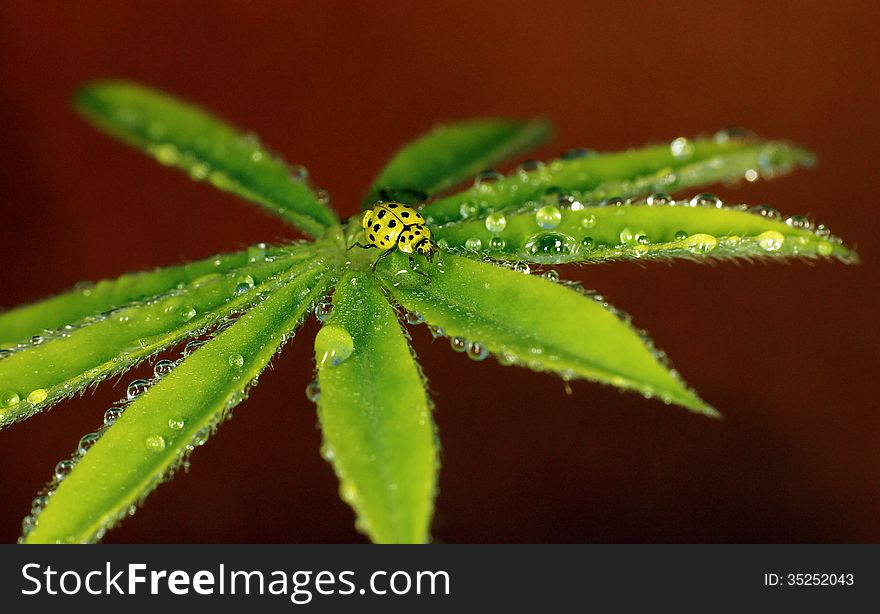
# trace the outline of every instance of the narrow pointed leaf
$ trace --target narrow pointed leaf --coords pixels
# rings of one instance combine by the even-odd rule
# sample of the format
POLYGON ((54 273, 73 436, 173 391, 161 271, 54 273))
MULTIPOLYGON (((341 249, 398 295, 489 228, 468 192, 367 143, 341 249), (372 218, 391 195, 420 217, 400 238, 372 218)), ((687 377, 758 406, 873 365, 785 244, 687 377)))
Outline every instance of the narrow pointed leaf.
POLYGON ((851 263, 858 258, 823 226, 815 226, 805 216, 792 216, 783 221, 776 210, 763 206, 749 209, 745 206, 721 207, 720 201, 710 195, 699 195, 692 199, 658 205, 656 199, 617 206, 585 206, 577 202, 567 207, 547 207, 510 214, 491 214, 487 218, 446 225, 435 230, 436 239, 451 249, 476 252, 501 260, 521 260, 544 264, 615 259, 685 258, 693 259, 746 258, 834 258, 851 263))
POLYGON ((293 263, 284 258, 255 264, 234 272, 194 281, 179 291, 151 302, 136 304, 120 309, 95 322, 52 337, 41 343, 20 348, 0 361, 0 427, 22 419, 111 375, 122 372, 165 348, 205 331, 231 314, 248 308, 283 281, 281 274, 288 270, 310 270, 324 265, 318 257, 303 264, 296 256, 293 263))
POLYGON ((331 277, 323 270, 311 270, 290 280, 267 299, 193 354, 129 405, 122 415, 81 458, 67 477, 53 487, 54 492, 25 537, 27 543, 74 543, 94 541, 121 519, 178 466, 195 446, 201 445, 234 406, 246 396, 247 389, 296 327, 312 304, 326 291, 331 277))
POLYGON ((813 164, 813 156, 804 149, 788 143, 747 138, 716 138, 708 139, 676 140, 670 145, 656 145, 629 151, 556 160, 527 172, 517 172, 494 182, 484 182, 465 191, 440 199, 424 208, 423 213, 429 224, 442 224, 480 216, 493 211, 515 210, 528 203, 557 204, 560 195, 572 196, 582 201, 643 195, 655 192, 669 192, 723 181, 754 180, 760 177, 772 177, 789 171, 797 165, 813 164))
POLYGON ((75 100, 77 108, 96 125, 117 138, 144 151, 163 164, 180 168, 197 180, 204 180, 219 188, 256 203, 314 237, 321 235, 325 229, 337 222, 335 214, 318 199, 305 180, 303 168, 292 169, 264 147, 251 135, 244 134, 199 108, 150 88, 127 82, 109 81, 93 84, 79 91, 75 100))
POLYGON ((460 337, 459 343, 476 343, 496 356, 503 364, 519 364, 536 370, 556 372, 567 378, 580 377, 638 391, 647 396, 655 396, 697 412, 715 415, 715 411, 701 400, 662 361, 646 337, 607 305, 561 284, 489 264, 445 253, 435 266, 421 265, 432 278, 431 284, 407 269, 405 258, 399 256, 381 266, 383 278, 395 299, 408 310, 419 313, 429 325, 441 328, 450 338, 460 337))
POLYGON ((213 274, 223 274, 246 265, 250 262, 283 255, 290 251, 290 246, 270 247, 260 244, 238 252, 219 255, 181 265, 165 267, 150 271, 128 273, 117 278, 83 283, 71 290, 35 303, 22 306, 0 313, 0 348, 5 348, 57 329, 132 303, 167 293, 202 276, 213 274))
POLYGON ((429 403, 420 372, 398 322, 397 314, 371 276, 353 272, 342 280, 334 294, 332 314, 316 339, 316 355, 320 393, 318 407, 326 455, 330 458, 341 483, 340 492, 356 511, 359 527, 376 543, 420 543, 428 540, 436 484, 437 450, 429 403))
POLYGON ((361 208, 370 208, 386 191, 391 199, 414 204, 448 188, 516 154, 534 147, 552 137, 552 124, 542 120, 524 121, 505 119, 488 119, 459 122, 440 126, 407 145, 396 154, 375 180, 361 208))

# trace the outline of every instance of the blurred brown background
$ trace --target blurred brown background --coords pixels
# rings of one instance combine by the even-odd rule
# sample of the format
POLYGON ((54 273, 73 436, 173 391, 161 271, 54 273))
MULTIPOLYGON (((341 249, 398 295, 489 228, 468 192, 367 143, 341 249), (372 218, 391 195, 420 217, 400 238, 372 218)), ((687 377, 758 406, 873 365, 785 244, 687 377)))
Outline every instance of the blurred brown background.
MULTIPOLYGON (((877 411, 877 165, 880 158, 878 10, 873 2, 586 3, 440 3, 404 9, 401 2, 185 2, 6 2, 0 3, 0 305, 8 307, 67 288, 77 282, 229 251, 256 241, 295 237, 295 233, 253 208, 150 161, 95 132, 70 111, 67 97, 83 81, 110 75, 138 80, 192 99, 258 134, 290 161, 305 164, 344 215, 351 215, 373 174, 399 145, 437 121, 486 115, 547 116, 559 124, 558 140, 540 153, 548 157, 575 145, 610 150, 742 124, 765 136, 795 139, 818 152, 819 167, 773 182, 716 190, 724 199, 771 203, 786 213, 808 213, 859 248, 864 263, 853 268, 837 264, 608 265, 562 271, 604 294, 653 334, 687 380, 727 417, 717 422, 589 383, 575 383, 570 398, 558 379, 466 359, 418 328, 412 336, 434 390, 444 461, 434 532, 441 542, 873 542, 880 540, 880 418, 877 411)), ((319 458, 315 411, 302 392, 312 376, 311 325, 288 348, 249 400, 193 460, 192 468, 152 495, 144 509, 108 536, 109 542, 359 542, 350 510, 338 499, 332 469, 319 458)), ((32 497, 83 434, 98 425, 104 408, 123 393, 127 378, 0 433, 0 541, 13 541, 32 497)))

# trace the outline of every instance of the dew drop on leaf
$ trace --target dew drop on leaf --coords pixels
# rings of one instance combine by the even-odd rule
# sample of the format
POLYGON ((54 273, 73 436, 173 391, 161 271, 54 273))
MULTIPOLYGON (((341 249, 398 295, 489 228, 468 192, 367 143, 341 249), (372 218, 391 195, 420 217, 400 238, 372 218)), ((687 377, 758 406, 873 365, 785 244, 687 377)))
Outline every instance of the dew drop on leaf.
POLYGON ((485 226, 488 231, 494 234, 500 233, 504 230, 507 224, 507 220, 504 214, 496 212, 497 213, 492 213, 487 216, 485 222, 485 226))
POLYGON ((168 423, 168 427, 173 430, 180 430, 184 428, 185 422, 183 419, 177 418, 169 418, 168 423))
POLYGON ((134 399, 145 392, 149 388, 149 384, 146 380, 140 379, 136 379, 129 384, 127 390, 126 396, 129 401, 134 399))
POLYGON ((320 384, 315 380, 314 380, 308 384, 305 391, 306 396, 311 402, 316 403, 319 401, 321 395, 320 384))
POLYGON ((692 207, 707 207, 722 208, 723 202, 716 195, 709 193, 703 193, 695 196, 691 199, 689 205, 692 207))
POLYGON ((776 231, 765 231, 756 237, 759 246, 767 252, 771 252, 778 251, 782 247, 785 237, 780 233, 776 231))
POLYGON ((147 437, 145 442, 147 449, 153 452, 160 452, 164 450, 166 446, 166 441, 161 435, 155 434, 147 437))
POLYGON ((468 344, 467 340, 462 337, 457 336, 450 339, 450 345, 453 351, 459 352, 463 352, 468 349, 468 344))
POLYGON ((70 474, 76 464, 70 460, 62 460, 56 464, 54 475, 57 480, 62 480, 70 474))
POLYGON ((46 400, 48 396, 47 390, 40 388, 42 389, 36 389, 30 392, 27 397, 28 402, 34 405, 39 404, 46 400))
POLYGON ((535 215, 535 219, 538 226, 543 229, 548 230, 556 228, 561 223, 561 213, 559 209, 552 205, 547 205, 538 209, 535 215))
POLYGON ((353 340, 349 332, 344 327, 333 325, 325 325, 318 332, 315 339, 315 350, 317 359, 320 365, 327 365, 334 367, 339 365, 350 357, 354 350, 353 340))
POLYGON ((5 408, 10 407, 19 403, 21 399, 19 393, 11 390, 8 390, 0 393, 0 408, 5 408))
MULTIPOLYGON (((477 342, 473 342, 468 345, 467 350, 467 354, 470 359, 477 361, 481 361, 488 357, 489 353, 488 349, 483 345, 477 342)), ((454 345, 452 349, 455 349, 454 345)))
POLYGON ((158 361, 154 367, 154 376, 158 378, 163 377, 168 374, 174 369, 175 363, 170 360, 165 359, 158 361))

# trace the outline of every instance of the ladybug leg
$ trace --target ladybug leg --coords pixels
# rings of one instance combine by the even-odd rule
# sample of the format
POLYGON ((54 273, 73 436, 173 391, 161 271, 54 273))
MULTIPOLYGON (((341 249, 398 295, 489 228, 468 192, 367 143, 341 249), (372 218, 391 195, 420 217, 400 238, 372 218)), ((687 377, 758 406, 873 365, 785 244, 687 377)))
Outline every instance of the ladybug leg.
POLYGON ((391 254, 394 251, 395 247, 392 247, 381 254, 372 265, 371 270, 375 273, 377 265, 378 265, 379 261, 391 254))
POLYGON ((425 278, 425 285, 431 283, 431 279, 430 276, 416 268, 414 257, 411 254, 409 257, 409 266, 412 271, 420 275, 425 278))
POLYGON ((361 244, 360 242, 357 242, 347 248, 347 251, 352 249, 355 247, 359 247, 365 249, 371 249, 373 246, 361 244))

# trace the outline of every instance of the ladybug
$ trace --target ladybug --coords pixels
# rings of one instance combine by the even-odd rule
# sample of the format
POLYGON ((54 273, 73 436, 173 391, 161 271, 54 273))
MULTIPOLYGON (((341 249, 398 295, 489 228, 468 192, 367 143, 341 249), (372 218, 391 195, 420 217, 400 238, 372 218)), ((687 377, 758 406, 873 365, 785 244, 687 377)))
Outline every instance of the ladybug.
POLYGON ((374 247, 384 250, 371 268, 374 272, 379 260, 393 252, 395 248, 409 255, 410 269, 426 277, 428 276, 415 268, 414 254, 424 255, 430 263, 438 249, 431 239, 431 234, 422 215, 414 208, 399 202, 380 202, 364 212, 361 223, 367 244, 357 243, 353 246, 369 249, 374 247))

